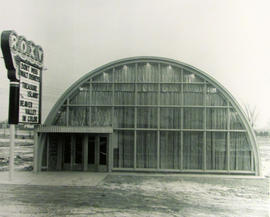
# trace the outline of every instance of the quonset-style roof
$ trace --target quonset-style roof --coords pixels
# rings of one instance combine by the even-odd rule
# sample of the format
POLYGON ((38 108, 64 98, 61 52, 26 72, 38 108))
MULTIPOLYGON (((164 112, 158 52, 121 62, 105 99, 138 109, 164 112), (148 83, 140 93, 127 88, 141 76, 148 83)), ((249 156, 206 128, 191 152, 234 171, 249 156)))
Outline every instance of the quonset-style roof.
POLYGON ((185 69, 191 72, 205 80, 218 89, 221 94, 229 101, 238 114, 249 136, 248 138, 252 146, 252 150, 254 154, 255 167, 256 175, 260 175, 260 161, 256 139, 255 134, 241 107, 235 99, 225 87, 224 87, 217 81, 212 77, 206 73, 192 66, 182 62, 171 59, 161 57, 143 56, 134 57, 122 59, 115 61, 109 63, 97 68, 83 76, 67 89, 52 108, 45 121, 44 125, 52 125, 55 117, 60 108, 64 103, 67 99, 69 97, 86 81, 97 75, 115 67, 135 63, 152 62, 165 64, 169 64, 173 66, 185 69))

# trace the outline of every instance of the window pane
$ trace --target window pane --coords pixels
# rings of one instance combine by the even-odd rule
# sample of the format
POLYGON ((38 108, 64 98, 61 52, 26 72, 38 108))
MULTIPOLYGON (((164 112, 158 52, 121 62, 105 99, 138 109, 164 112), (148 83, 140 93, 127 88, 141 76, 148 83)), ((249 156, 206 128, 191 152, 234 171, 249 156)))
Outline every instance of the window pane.
POLYGON ((180 129, 181 125, 181 108, 160 108, 160 126, 161 128, 170 129, 180 129))
POLYGON ((134 132, 132 131, 117 131, 116 134, 116 145, 113 150, 114 156, 114 167, 121 168, 133 168, 134 164, 134 132))
POLYGON ((163 105, 180 105, 181 103, 181 85, 177 84, 161 84, 160 100, 160 104, 163 105))
POLYGON ((92 84, 92 93, 91 104, 94 105, 111 105, 112 103, 112 85, 110 84, 92 84))
POLYGON ((135 92, 134 84, 115 84, 114 99, 114 100, 115 105, 134 105, 135 97, 134 90, 135 92))
POLYGON ((119 107, 115 107, 114 112, 114 127, 119 128, 134 128, 134 108, 119 107))
POLYGON ((203 127, 203 109, 201 108, 184 108, 184 128, 187 129, 202 129, 203 127))
POLYGON ((99 140, 99 164, 102 165, 107 165, 107 138, 106 136, 102 137, 100 135, 99 140))
POLYGON ((183 73, 184 82, 190 83, 195 82, 204 82, 204 80, 193 73, 188 71, 184 69, 184 75, 183 73))
POLYGON ((69 125, 72 126, 89 126, 89 107, 74 107, 70 106, 69 109, 69 125))
POLYGON ((163 65, 162 63, 161 68, 161 82, 180 82, 181 80, 181 70, 182 69, 178 68, 168 65, 163 65))
POLYGON ((144 108, 137 108, 137 127, 140 128, 157 128, 157 109, 155 108, 146 108, 142 107, 144 108))
POLYGON ((212 108, 207 108, 206 111, 206 125, 207 129, 227 129, 227 111, 226 109, 212 108))
POLYGON ((111 68, 110 70, 103 72, 93 77, 92 80, 94 82, 112 82, 112 74, 113 76, 112 71, 112 69, 111 68))
POLYGON ((230 169, 233 170, 251 170, 251 154, 252 154, 251 150, 250 145, 248 142, 246 133, 231 133, 230 136, 230 169))
POLYGON ((91 84, 87 83, 85 84, 84 84, 80 87, 75 92, 70 98, 69 103, 72 104, 89 104, 90 100, 90 85, 91 84))
POLYGON ((54 133, 50 134, 50 140, 48 162, 48 170, 51 171, 55 171, 57 168, 57 160, 58 152, 59 148, 58 150, 59 135, 57 134, 52 134, 54 133))
POLYGON ((41 166, 43 171, 43 167, 45 169, 46 168, 47 170, 47 156, 48 144, 47 140, 48 142, 48 137, 47 137, 44 144, 44 147, 41 162, 42 160, 41 166))
POLYGON ((207 134, 206 147, 206 168, 208 169, 221 170, 225 170, 226 168, 226 148, 227 134, 222 132, 208 132, 207 134))
POLYGON ((95 164, 95 156, 96 150, 95 143, 96 137, 93 135, 94 136, 90 135, 88 137, 88 164, 95 164))
POLYGON ((180 161, 181 133, 179 132, 167 132, 161 131, 160 136, 160 168, 163 169, 179 169, 180 167, 180 161))
POLYGON ((243 129, 243 126, 241 120, 240 122, 240 118, 238 114, 234 109, 230 109, 230 129, 243 129))
POLYGON ((218 88, 216 88, 211 85, 207 85, 206 96, 206 105, 209 106, 225 106, 227 105, 226 101, 222 95, 217 89, 218 88))
POLYGON ((135 75, 136 71, 135 68, 135 64, 128 64, 130 65, 125 65, 118 67, 115 68, 114 77, 115 82, 134 82, 135 80, 135 75))
POLYGON ((203 133, 201 132, 184 132, 183 135, 183 160, 184 165, 183 166, 184 169, 202 169, 202 163, 203 137, 203 133))
POLYGON ((136 156, 137 168, 156 168, 157 166, 157 143, 156 132, 146 131, 138 131, 137 134, 137 146, 136 144, 137 149, 136 156))
POLYGON ((91 126, 96 127, 111 127, 112 125, 112 121, 111 116, 112 109, 109 107, 92 107, 91 110, 91 126))
POLYGON ((203 105, 203 85, 191 84, 186 84, 185 83, 183 92, 184 96, 184 105, 203 105))
POLYGON ((54 121, 54 125, 61 126, 65 126, 66 124, 66 107, 64 106, 62 106, 57 113, 54 121))
POLYGON ((137 87, 137 104, 140 105, 156 105, 158 101, 158 85, 154 84, 138 84, 137 87))
POLYGON ((78 134, 74 137, 76 138, 75 149, 75 163, 78 164, 82 164, 82 144, 83 138, 82 134, 78 134))
POLYGON ((64 148, 63 146, 64 151, 63 152, 64 164, 70 164, 71 160, 71 135, 69 134, 64 134, 64 142, 63 144, 64 148))
POLYGON ((159 78, 158 68, 158 64, 152 63, 141 63, 143 64, 138 64, 137 73, 138 71, 137 76, 138 82, 158 82, 159 78))

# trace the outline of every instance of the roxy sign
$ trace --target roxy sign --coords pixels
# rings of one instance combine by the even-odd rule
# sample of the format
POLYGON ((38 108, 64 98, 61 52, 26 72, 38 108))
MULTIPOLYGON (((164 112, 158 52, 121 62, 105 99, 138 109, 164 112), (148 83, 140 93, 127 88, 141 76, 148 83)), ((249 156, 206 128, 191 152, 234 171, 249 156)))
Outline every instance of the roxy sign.
POLYGON ((20 123, 33 124, 37 124, 41 122, 40 120, 41 114, 40 115, 41 99, 41 86, 43 62, 43 52, 42 48, 38 45, 36 45, 31 41, 26 40, 25 37, 17 35, 14 31, 3 31, 1 37, 1 46, 5 62, 6 67, 8 71, 8 77, 11 81, 10 92, 10 97, 13 96, 13 98, 10 98, 10 114, 9 119, 13 124, 20 123))

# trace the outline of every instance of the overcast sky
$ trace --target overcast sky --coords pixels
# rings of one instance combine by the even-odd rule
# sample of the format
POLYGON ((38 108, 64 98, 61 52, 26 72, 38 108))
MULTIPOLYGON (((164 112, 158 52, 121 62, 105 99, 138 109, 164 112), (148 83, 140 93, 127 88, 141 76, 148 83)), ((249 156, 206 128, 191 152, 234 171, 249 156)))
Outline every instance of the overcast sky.
MULTIPOLYGON (((228 0, 188 0, 184 1, 156 0, 93 0, 89 1, 73 0, 50 0, 42 1, 34 0, 16 1, 1 1, 0 30, 13 30, 38 44, 42 46, 45 53, 44 63, 47 70, 43 72, 43 122, 55 102, 69 86, 86 73, 109 62, 123 58, 137 56, 157 56, 171 58, 191 65, 211 75, 230 91, 240 104, 248 104, 252 107, 256 106, 259 116, 257 127, 262 128, 270 125, 270 72, 269 68, 270 52, 270 1, 228 0)), ((9 84, 3 59, 0 58, 0 121, 8 118, 8 104, 9 84)))

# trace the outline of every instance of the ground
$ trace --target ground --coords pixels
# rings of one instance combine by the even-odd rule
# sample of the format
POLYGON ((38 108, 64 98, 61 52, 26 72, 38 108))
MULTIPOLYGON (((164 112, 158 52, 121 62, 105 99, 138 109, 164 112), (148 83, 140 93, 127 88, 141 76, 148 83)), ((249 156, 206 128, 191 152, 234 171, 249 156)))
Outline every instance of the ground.
MULTIPOLYGON (((8 184, 0 174, 0 216, 119 216, 198 216, 202 217, 221 216, 248 216, 253 217, 260 216, 265 217, 270 216, 269 211, 270 206, 269 193, 270 161, 270 140, 267 138, 259 140, 260 150, 262 159, 263 175, 261 178, 219 176, 211 175, 151 174, 113 173, 95 180, 94 184, 91 185, 84 180, 88 180, 86 173, 79 174, 75 172, 67 175, 59 173, 43 173, 43 176, 38 176, 34 177, 32 172, 19 172, 30 179, 25 182, 15 182, 8 184), (73 186, 77 184, 82 186, 73 186)), ((16 148, 17 170, 24 170, 31 165, 30 154, 30 146, 27 142, 23 143, 17 143, 25 146, 17 145, 16 148)), ((2 151, 7 149, 7 145, 2 145, 2 149, 0 149, 0 154, 4 155, 2 151)), ((2 169, 6 167, 5 158, 3 157, 2 169)))
POLYGON ((268 209, 270 205, 268 189, 269 183, 267 179, 241 178, 225 178, 209 176, 152 175, 146 174, 112 174, 108 176, 97 185, 89 187, 29 185, 3 184, 0 185, 0 215, 3 216, 109 216, 205 216, 242 216, 249 217, 260 216, 265 217, 269 215, 268 209))

